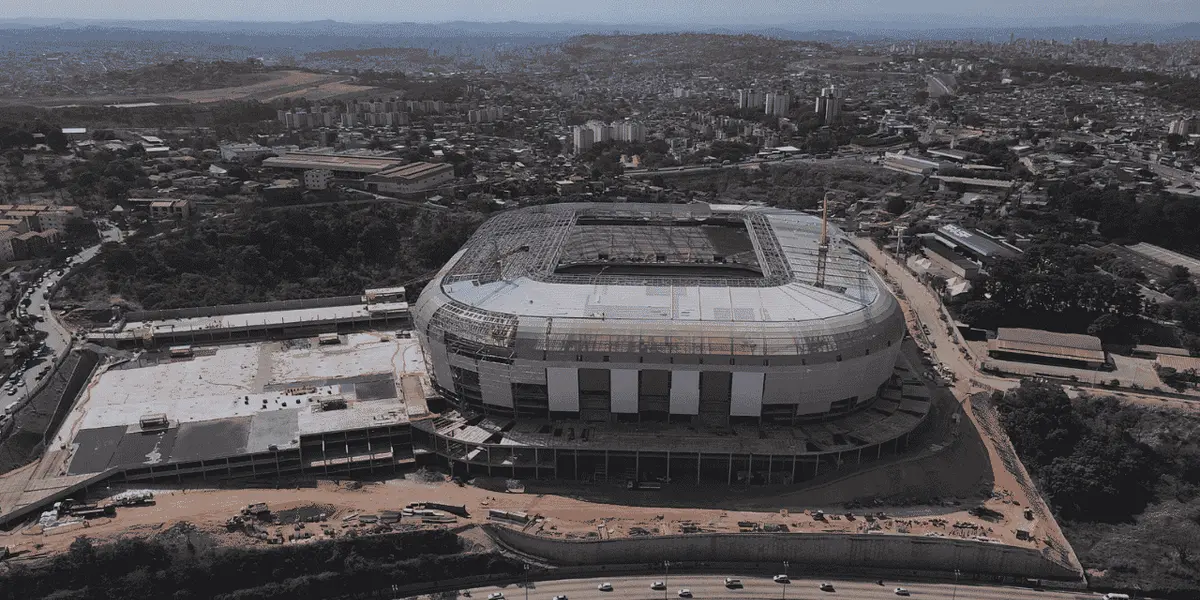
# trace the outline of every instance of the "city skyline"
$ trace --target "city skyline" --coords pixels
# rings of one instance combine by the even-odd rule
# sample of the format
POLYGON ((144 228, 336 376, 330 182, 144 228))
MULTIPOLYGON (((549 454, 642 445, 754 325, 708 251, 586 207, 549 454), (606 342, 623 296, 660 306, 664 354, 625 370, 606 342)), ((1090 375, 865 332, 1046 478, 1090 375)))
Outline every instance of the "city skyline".
MULTIPOLYGON (((1008 0, 1001 2, 923 0, 909 4, 910 10, 900 11, 874 0, 788 2, 783 0, 747 0, 738 4, 668 0, 648 5, 616 1, 566 5, 548 0, 517 0, 501 3, 479 0, 451 0, 433 5, 415 6, 393 0, 385 0, 377 6, 382 17, 369 20, 374 23, 415 22, 437 23, 450 21, 621 24, 653 24, 682 26, 743 25, 781 26, 845 24, 956 26, 1086 25, 1130 23, 1176 23, 1200 21, 1200 3, 1184 0, 1098 1, 1072 0, 1050 4, 1029 0, 1008 0)), ((13 19, 46 19, 211 20, 277 22, 328 20, 368 22, 317 0, 297 0, 286 13, 269 10, 274 7, 260 1, 213 0, 202 7, 179 0, 164 0, 151 6, 131 0, 68 1, 36 5, 16 0, 0 0, 0 8, 13 19)))

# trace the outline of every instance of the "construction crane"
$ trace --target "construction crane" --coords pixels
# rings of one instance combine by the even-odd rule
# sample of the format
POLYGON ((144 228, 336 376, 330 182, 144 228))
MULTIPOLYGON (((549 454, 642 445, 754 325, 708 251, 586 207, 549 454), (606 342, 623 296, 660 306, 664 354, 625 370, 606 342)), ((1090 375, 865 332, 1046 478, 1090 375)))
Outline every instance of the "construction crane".
POLYGON ((822 223, 818 249, 818 256, 816 278, 815 283, 816 287, 824 288, 827 262, 828 249, 829 249, 827 224, 828 210, 828 202, 831 191, 827 191, 823 199, 822 223))

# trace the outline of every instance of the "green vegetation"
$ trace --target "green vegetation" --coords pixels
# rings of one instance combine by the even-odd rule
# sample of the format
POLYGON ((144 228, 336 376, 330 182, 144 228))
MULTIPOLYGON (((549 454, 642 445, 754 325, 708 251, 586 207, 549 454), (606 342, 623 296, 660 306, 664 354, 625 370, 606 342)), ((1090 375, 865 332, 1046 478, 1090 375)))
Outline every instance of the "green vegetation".
POLYGON ((136 95, 155 95, 171 92, 229 87, 249 84, 265 78, 263 74, 271 70, 255 59, 240 62, 224 61, 195 61, 179 60, 126 70, 112 70, 71 76, 64 81, 53 80, 42 83, 35 92, 39 96, 76 96, 82 93, 93 96, 111 94, 136 95))
POLYGON ((1063 525, 1084 566, 1093 572, 1089 582, 1098 589, 1120 588, 1179 598, 1195 598, 1200 592, 1200 417, 1193 414, 1128 405, 1112 397, 1069 400, 1061 386, 1024 380, 1019 388, 1007 393, 996 392, 992 397, 1015 449, 1063 525))
POLYGON ((474 213, 438 213, 387 205, 374 205, 364 208, 338 206, 315 209, 294 208, 279 210, 247 208, 234 215, 193 223, 188 221, 162 233, 133 235, 124 245, 109 245, 94 267, 70 279, 64 295, 75 300, 109 299, 114 295, 147 309, 172 308, 357 294, 369 287, 404 283, 440 267, 467 239, 482 219, 474 213))
POLYGON ((68 551, 36 566, 15 564, 4 578, 0 599, 42 598, 48 600, 66 600, 104 598, 127 600, 172 598, 176 600, 211 598, 224 600, 321 599, 361 596, 390 589, 393 584, 413 585, 454 579, 467 574, 517 574, 522 565, 496 554, 464 553, 465 545, 457 535, 444 531, 423 531, 365 537, 354 540, 325 541, 267 549, 255 548, 225 548, 203 549, 206 541, 189 527, 176 527, 151 540, 126 538, 111 544, 95 545, 86 537, 77 538, 68 551))
POLYGON ((1129 280, 1115 278, 1096 270, 1095 254, 1072 246, 1050 243, 1030 247, 1017 258, 999 259, 989 267, 991 277, 968 296, 957 298, 954 307, 961 319, 975 327, 991 329, 1001 326, 1025 326, 1083 333, 1100 320, 1099 326, 1110 326, 1115 318, 1117 325, 1142 313, 1142 301, 1136 284, 1129 280))
POLYGON ((1132 71, 1114 67, 1061 63, 1042 60, 1025 59, 1004 65, 1016 71, 1029 73, 1052 74, 1061 73, 1085 81, 1122 84, 1144 84, 1138 90, 1143 94, 1189 109, 1200 109, 1200 81, 1182 78, 1146 71, 1132 71))

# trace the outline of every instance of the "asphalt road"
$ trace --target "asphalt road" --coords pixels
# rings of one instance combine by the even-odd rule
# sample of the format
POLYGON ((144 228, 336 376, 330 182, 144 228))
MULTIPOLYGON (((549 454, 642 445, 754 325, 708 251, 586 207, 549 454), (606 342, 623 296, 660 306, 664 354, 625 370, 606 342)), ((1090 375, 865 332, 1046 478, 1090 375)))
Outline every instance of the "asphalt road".
MULTIPOLYGON (((884 600, 897 598, 894 592, 896 587, 904 587, 917 599, 976 600, 1098 600, 1102 596, 1079 592, 1038 591, 1029 588, 943 584, 913 583, 885 581, 883 587, 872 581, 843 581, 793 578, 790 585, 777 584, 768 577, 728 575, 740 578, 744 587, 732 590, 724 585, 725 574, 705 575, 679 574, 666 577, 666 600, 676 600, 681 588, 689 589, 696 600, 727 599, 785 599, 804 600, 884 600), (833 583, 834 591, 825 593, 818 588, 822 582, 833 583)), ((664 598, 664 592, 649 589, 653 581, 665 581, 662 577, 627 577, 529 582, 528 600, 550 600, 563 594, 570 600, 656 600, 664 598), (603 582, 611 582, 613 592, 601 592, 596 587, 603 582)), ((488 594, 502 591, 507 600, 525 600, 527 591, 518 584, 500 587, 482 587, 469 590, 472 600, 487 600, 488 594)))
MULTIPOLYGON (((58 270, 52 270, 42 283, 30 289, 26 294, 33 298, 26 310, 33 317, 44 317, 44 321, 35 321, 34 326, 37 330, 47 332, 47 337, 44 341, 52 353, 43 356, 25 372, 17 386, 17 393, 11 396, 0 396, 5 399, 5 405, 14 401, 22 401, 35 386, 38 381, 37 375, 45 366, 53 364, 59 357, 70 349, 73 343, 71 332, 64 327, 53 312, 49 308, 49 290, 55 286, 70 269, 78 268, 98 255, 103 243, 111 241, 122 241, 122 235, 118 227, 100 227, 101 243, 86 248, 72 258, 69 266, 65 267, 63 276, 58 275, 58 270)), ((43 378, 51 374, 47 373, 43 378)))
POLYGON ((795 157, 780 159, 769 159, 763 160, 755 159, 724 165, 708 165, 673 167, 665 167, 653 171, 643 170, 627 170, 623 174, 630 177, 651 177, 657 175, 664 175, 687 174, 716 171, 720 169, 731 169, 746 168, 753 165, 783 165, 803 163, 812 164, 831 164, 851 162, 861 162, 864 155, 842 155, 826 159, 804 158, 795 157))

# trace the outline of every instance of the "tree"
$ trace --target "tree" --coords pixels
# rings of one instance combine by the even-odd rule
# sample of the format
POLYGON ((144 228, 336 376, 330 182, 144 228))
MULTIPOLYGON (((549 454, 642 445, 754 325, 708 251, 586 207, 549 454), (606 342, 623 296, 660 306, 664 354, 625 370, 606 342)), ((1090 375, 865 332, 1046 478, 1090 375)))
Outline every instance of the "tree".
POLYGON ((894 215, 901 215, 907 208, 907 201, 901 196, 893 196, 887 200, 886 209, 888 212, 894 215))
POLYGON ((959 317, 973 327, 984 329, 994 329, 999 326, 1003 313, 1003 308, 994 301, 985 299, 981 300, 972 300, 965 303, 959 310, 959 317))
POLYGON ((1109 338, 1121 327, 1121 319, 1111 313, 1107 313, 1099 316, 1088 326, 1087 333, 1100 338, 1104 341, 1110 341, 1109 338))

